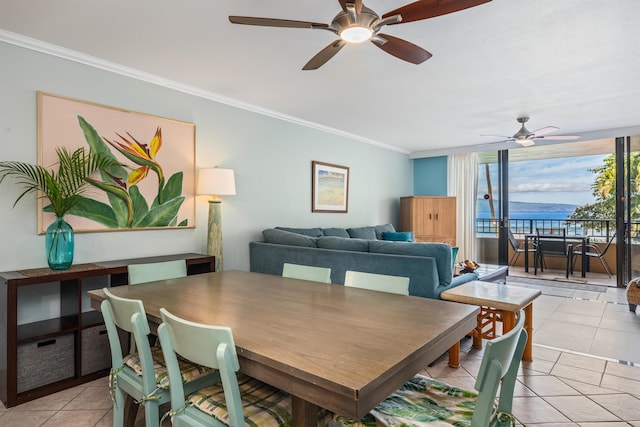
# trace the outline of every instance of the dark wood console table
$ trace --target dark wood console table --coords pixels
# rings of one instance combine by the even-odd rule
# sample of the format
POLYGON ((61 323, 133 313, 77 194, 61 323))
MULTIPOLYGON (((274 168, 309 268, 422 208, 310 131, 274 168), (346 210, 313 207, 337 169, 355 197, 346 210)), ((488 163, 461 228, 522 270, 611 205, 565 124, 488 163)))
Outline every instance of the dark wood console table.
POLYGON ((73 265, 69 270, 56 271, 46 268, 4 272, 0 273, 3 284, 0 291, 0 399, 7 408, 107 375, 111 366, 111 357, 108 339, 101 314, 90 306, 87 291, 112 286, 128 285, 127 266, 133 264, 185 259, 188 275, 211 272, 215 270, 215 256, 190 253, 73 265))

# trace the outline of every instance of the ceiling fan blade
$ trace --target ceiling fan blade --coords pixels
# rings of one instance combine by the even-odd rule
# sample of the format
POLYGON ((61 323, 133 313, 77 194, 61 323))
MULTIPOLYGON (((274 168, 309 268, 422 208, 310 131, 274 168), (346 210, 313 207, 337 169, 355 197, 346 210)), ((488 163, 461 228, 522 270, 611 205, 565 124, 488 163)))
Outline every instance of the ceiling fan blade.
POLYGON ((574 135, 557 135, 555 136, 538 136, 534 137, 535 139, 556 140, 575 140, 580 138, 580 136, 574 135))
POLYGON ((357 15, 361 12, 362 8, 362 0, 338 0, 344 12, 347 12, 347 4, 351 3, 354 4, 357 15))
POLYGON ((480 5, 488 2, 492 0, 419 0, 384 14, 381 18, 384 18, 398 14, 402 15, 402 23, 417 21, 443 15, 455 12, 480 5))
POLYGON ((536 136, 540 136, 545 135, 554 131, 559 130, 559 128, 554 126, 548 126, 543 128, 542 128, 532 132, 532 135, 536 136))
POLYGON ((479 136, 484 137, 489 137, 506 138, 508 140, 512 140, 514 139, 510 136, 500 135, 490 135, 482 134, 479 136))
POLYGON ((339 52, 346 43, 343 39, 338 39, 326 47, 313 57, 303 68, 303 70, 313 70, 317 69, 328 61, 339 52))
POLYGON ((431 53, 420 47, 405 40, 385 34, 378 34, 378 37, 372 39, 373 44, 388 53, 398 58, 414 64, 419 64, 432 57, 431 53))
POLYGON ((328 27, 328 24, 318 23, 313 22, 292 20, 254 17, 236 16, 229 16, 229 20, 231 23, 238 24, 264 26, 294 28, 319 28, 328 27))

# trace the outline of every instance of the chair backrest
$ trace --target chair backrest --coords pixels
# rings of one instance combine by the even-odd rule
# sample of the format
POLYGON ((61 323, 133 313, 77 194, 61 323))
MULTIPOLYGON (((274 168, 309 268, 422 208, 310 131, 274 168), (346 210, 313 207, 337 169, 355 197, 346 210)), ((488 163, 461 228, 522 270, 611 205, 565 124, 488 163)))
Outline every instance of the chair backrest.
POLYGON ((244 419, 241 399, 236 374, 239 369, 239 362, 231 329, 227 327, 200 324, 182 319, 161 308, 162 323, 158 329, 158 333, 169 376, 172 410, 184 408, 184 390, 176 354, 192 362, 212 368, 218 369, 222 383, 230 421, 229 425, 238 426, 244 425, 244 419))
POLYGON ((615 239, 616 237, 616 232, 614 232, 604 248, 601 252, 601 256, 605 256, 604 255, 607 251, 615 239))
POLYGON ((538 251, 544 254, 557 255, 568 255, 567 246, 566 229, 561 229, 556 233, 550 233, 559 237, 548 238, 544 238, 545 234, 551 234, 542 232, 538 227, 537 230, 537 238, 536 242, 538 246, 538 251))
POLYGON ((176 260, 174 261, 168 261, 151 263, 137 264, 132 264, 128 265, 129 285, 136 284, 182 277, 186 277, 187 273, 186 264, 186 260, 176 260))
POLYGON ((404 295, 409 295, 409 283, 410 279, 407 277, 394 276, 361 272, 347 270, 345 277, 344 285, 347 286, 404 295))
POLYGON ((500 397, 497 412, 511 413, 513 397, 517 374, 527 338, 527 332, 523 328, 525 320, 524 312, 520 310, 515 327, 506 334, 487 342, 475 386, 479 393, 471 424, 472 427, 481 426, 489 426, 499 386, 500 386, 500 397))
POLYGON ((508 239, 513 250, 516 251, 520 249, 519 245, 513 234, 513 233, 509 227, 508 230, 508 239))
POLYGON ((132 333, 134 339, 131 346, 130 352, 137 351, 140 358, 143 375, 143 383, 146 390, 151 391, 157 386, 153 368, 153 360, 148 337, 150 330, 144 307, 142 301, 124 298, 114 295, 106 288, 102 288, 106 298, 101 304, 101 309, 107 330, 112 357, 112 368, 117 369, 123 365, 123 360, 120 339, 117 328, 132 333))
POLYGON ((282 276, 285 277, 326 283, 331 283, 331 268, 320 267, 286 263, 284 262, 282 276))

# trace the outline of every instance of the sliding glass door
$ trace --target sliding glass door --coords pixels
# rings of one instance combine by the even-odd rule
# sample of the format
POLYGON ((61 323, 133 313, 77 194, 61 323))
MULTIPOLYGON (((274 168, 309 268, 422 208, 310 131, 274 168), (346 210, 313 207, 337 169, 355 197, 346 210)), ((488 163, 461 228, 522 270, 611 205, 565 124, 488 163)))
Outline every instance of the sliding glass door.
POLYGON ((640 160, 640 137, 616 137, 616 212, 617 254, 616 267, 618 272, 617 287, 624 287, 633 278, 640 276, 640 180, 639 176, 640 160))

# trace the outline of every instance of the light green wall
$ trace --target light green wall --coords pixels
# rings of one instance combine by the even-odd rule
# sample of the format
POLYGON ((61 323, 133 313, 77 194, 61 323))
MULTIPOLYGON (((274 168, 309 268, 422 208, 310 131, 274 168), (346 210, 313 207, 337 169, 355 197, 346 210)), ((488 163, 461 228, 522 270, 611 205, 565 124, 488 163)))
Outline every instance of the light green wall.
MULTIPOLYGON (((225 269, 248 269, 248 242, 261 239, 261 230, 275 226, 357 226, 391 222, 397 225, 399 197, 412 193, 412 163, 405 154, 367 144, 342 136, 267 116, 32 50, 0 42, 0 160, 37 161, 37 121, 36 92, 40 91, 119 108, 196 123, 196 168, 217 166, 235 169, 237 196, 223 197, 223 229, 225 269), (311 164, 312 160, 350 166, 349 212, 345 214, 311 213, 311 164)), ((159 230, 76 234, 76 263, 175 253, 206 251, 207 198, 196 199, 196 228, 183 230, 159 230)), ((37 236, 36 200, 34 196, 28 197, 13 208, 13 202, 19 194, 19 188, 3 183, 0 187, 0 231, 3 237, 0 253, 0 271, 45 266, 44 236, 37 236)))
POLYGON ((414 171, 413 176, 414 195, 419 196, 447 196, 447 156, 439 156, 441 157, 423 158, 413 160, 413 167, 414 171))

